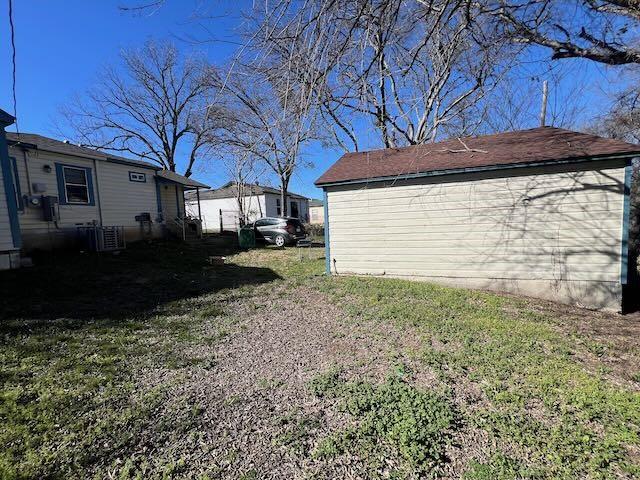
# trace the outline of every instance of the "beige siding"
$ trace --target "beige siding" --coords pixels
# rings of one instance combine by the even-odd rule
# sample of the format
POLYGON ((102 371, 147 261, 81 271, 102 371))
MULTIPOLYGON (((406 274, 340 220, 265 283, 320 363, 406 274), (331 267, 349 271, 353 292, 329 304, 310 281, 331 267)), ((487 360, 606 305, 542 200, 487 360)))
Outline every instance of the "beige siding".
POLYGON ((619 282, 621 265, 621 239, 623 204, 624 164, 598 164, 599 170, 566 171, 559 168, 518 170, 508 176, 493 174, 471 174, 425 181, 406 181, 393 184, 329 188, 328 195, 331 257, 338 272, 401 276, 431 279, 464 279, 557 282, 619 282))
POLYGON ((167 182, 163 182, 160 186, 162 208, 163 210, 163 214, 168 230, 175 235, 181 236, 183 231, 182 225, 178 222, 175 221, 177 217, 183 218, 185 215, 185 207, 183 186, 167 182))
POLYGON ((163 214, 166 220, 169 221, 177 217, 182 217, 184 213, 184 200, 181 186, 171 183, 161 183, 161 201, 163 210, 163 214))
POLYGON ((309 214, 310 218, 309 223, 314 224, 324 224, 324 206, 309 206, 309 214))
POLYGON ((121 225, 127 227, 136 227, 140 224, 135 220, 135 216, 144 213, 150 213, 154 222, 157 216, 157 196, 153 170, 106 162, 96 162, 97 175, 99 179, 99 192, 104 225, 121 225), (146 174, 146 182, 133 182, 129 180, 129 171, 146 174))
MULTIPOLYGON (((94 189, 96 184, 95 173, 92 160, 41 151, 29 150, 27 161, 31 183, 41 183, 46 187, 46 191, 36 195, 44 195, 59 196, 56 176, 55 163, 92 168, 94 189), (50 173, 44 170, 45 165, 52 167, 50 173)), ((60 220, 58 224, 58 228, 70 228, 80 224, 87 224, 94 221, 99 223, 99 214, 96 197, 96 206, 82 205, 60 205, 60 220)), ((20 224, 23 235, 29 236, 34 231, 41 231, 55 230, 55 226, 49 224, 43 220, 42 208, 26 208, 20 215, 20 224)), ((10 149, 10 155, 16 158, 22 195, 28 194, 29 190, 25 162, 22 151, 13 147, 10 149)))
POLYGON ((35 183, 44 185, 45 191, 33 195, 47 195, 59 197, 55 163, 91 168, 95 205, 59 205, 60 220, 56 223, 44 221, 42 208, 25 208, 19 215, 24 248, 28 250, 39 248, 45 249, 64 246, 74 241, 77 227, 94 223, 109 226, 124 226, 128 242, 151 235, 159 237, 162 233, 161 225, 157 222, 157 200, 153 170, 78 157, 35 150, 28 150, 26 164, 23 151, 11 146, 9 154, 16 158, 22 195, 29 195, 29 177, 31 186, 35 183), (151 230, 142 231, 139 223, 135 221, 135 216, 148 211, 154 223, 151 230), (129 170, 147 174, 147 183, 138 183, 129 181, 129 170), (48 173, 44 166, 48 166, 52 169, 48 173))

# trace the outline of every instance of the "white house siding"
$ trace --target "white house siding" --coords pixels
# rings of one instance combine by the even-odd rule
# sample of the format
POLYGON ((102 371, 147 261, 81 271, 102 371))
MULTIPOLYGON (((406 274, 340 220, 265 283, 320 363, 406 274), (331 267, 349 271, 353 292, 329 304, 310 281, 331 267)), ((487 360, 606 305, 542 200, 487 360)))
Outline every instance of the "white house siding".
POLYGON ((148 238, 159 237, 163 234, 162 224, 158 221, 158 211, 155 173, 153 169, 140 168, 135 166, 96 161, 95 165, 96 169, 95 175, 98 179, 96 194, 99 198, 102 216, 102 225, 116 225, 124 227, 127 241, 133 241, 148 238), (152 224, 142 224, 134 218, 142 213, 150 213, 152 224), (145 174, 146 182, 134 182, 129 179, 129 172, 145 174))
MULTIPOLYGON (((75 233, 78 226, 87 225, 93 222, 99 223, 99 218, 98 204, 96 195, 96 205, 59 205, 60 218, 56 225, 52 222, 44 221, 42 208, 31 208, 27 206, 19 215, 24 249, 28 251, 34 249, 49 249, 63 246, 69 242, 75 240, 75 233)), ((94 192, 96 184, 95 171, 92 160, 35 150, 28 150, 27 155, 27 162, 31 184, 37 183, 45 186, 45 191, 33 194, 59 197, 55 164, 59 163, 92 169, 94 192), (51 168, 50 172, 45 171, 45 164, 51 168)), ((21 189, 21 193, 25 195, 29 193, 29 185, 27 181, 27 171, 22 150, 10 146, 9 151, 10 155, 16 158, 21 189)))
POLYGON ((324 206, 309 206, 309 223, 314 224, 324 224, 324 206))
MULTIPOLYGON (((223 222, 225 230, 233 230, 237 229, 240 213, 236 198, 227 197, 214 199, 201 199, 201 212, 204 232, 220 232, 220 210, 223 210, 223 222)), ((274 217, 279 216, 277 209, 277 203, 280 198, 278 194, 265 193, 244 198, 244 208, 248 221, 252 222, 263 217, 274 217)), ((308 200, 304 198, 290 197, 288 202, 296 202, 298 205, 300 218, 304 221, 308 218, 308 200)), ((198 216, 197 200, 193 197, 187 201, 187 213, 194 217, 198 216)))
POLYGON ((42 195, 59 197, 55 163, 91 168, 95 205, 59 205, 59 222, 44 222, 42 208, 25 207, 19 215, 24 250, 57 248, 72 244, 76 239, 77 227, 94 223, 109 226, 124 226, 127 241, 134 241, 149 235, 156 237, 162 235, 162 227, 157 221, 157 199, 153 170, 108 162, 99 160, 95 162, 91 159, 37 150, 27 150, 28 177, 23 151, 11 146, 9 152, 16 160, 22 196, 29 194, 29 178, 31 184, 38 183, 46 187, 44 192, 31 191, 34 196, 42 195), (151 231, 142 232, 140 224, 135 221, 135 216, 143 212, 150 212, 153 223, 151 231), (129 170, 147 174, 147 182, 143 184, 129 181, 129 170), (45 164, 51 168, 50 172, 45 171, 45 164))
POLYGON ((623 190, 625 171, 623 162, 591 164, 568 172, 567 167, 516 169, 488 174, 469 174, 393 183, 329 187, 327 192, 332 266, 339 273, 385 275, 436 281, 454 285, 507 291, 593 307, 619 309, 621 300, 621 235, 623 223, 623 190))
MULTIPOLYGON (((279 214, 277 205, 281 195, 272 193, 265 193, 266 216, 282 216, 282 210, 279 214)), ((299 214, 299 218, 304 222, 308 221, 309 215, 308 199, 297 197, 288 197, 288 203, 294 202, 298 204, 299 214)), ((288 215, 291 216, 291 210, 289 207, 288 211, 288 215)))
POLYGON ((162 206, 162 212, 168 229, 174 233, 180 234, 178 225, 174 222, 177 217, 181 218, 185 215, 184 194, 183 187, 174 183, 166 182, 160 182, 160 194, 162 206))
MULTIPOLYGON (((201 199, 200 205, 203 227, 203 231, 208 232, 220 232, 220 210, 223 210, 223 221, 225 230, 236 230, 240 213, 236 198, 218 198, 216 199, 201 199)), ((244 198, 244 208, 247 213, 249 221, 254 221, 259 218, 266 216, 265 200, 264 195, 257 195, 244 198)), ((197 201, 194 196, 187 203, 187 212, 190 216, 198 218, 198 206, 197 201)))

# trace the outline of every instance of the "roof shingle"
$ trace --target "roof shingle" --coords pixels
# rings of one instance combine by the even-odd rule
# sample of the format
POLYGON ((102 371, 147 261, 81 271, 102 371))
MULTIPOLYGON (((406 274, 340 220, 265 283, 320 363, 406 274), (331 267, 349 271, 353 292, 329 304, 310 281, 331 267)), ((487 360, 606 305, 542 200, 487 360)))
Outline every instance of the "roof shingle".
MULTIPOLYGON (((219 188, 206 191, 200 193, 200 200, 229 198, 235 198, 237 192, 235 182, 231 181, 219 188)), ((251 184, 247 183, 244 188, 247 195, 254 196, 268 193, 280 195, 280 190, 272 187, 256 184, 251 184)), ((305 199, 306 197, 289 191, 287 194, 289 198, 305 199)), ((189 198, 196 196, 194 195, 188 195, 189 198)))
POLYGON ((640 154, 640 145, 634 145, 621 141, 547 126, 531 129, 483 136, 449 140, 441 142, 407 147, 350 153, 344 155, 335 163, 314 183, 318 186, 335 183, 357 181, 365 181, 376 178, 398 177, 435 172, 457 171, 470 168, 496 167, 572 160, 613 156, 631 156, 640 154))
POLYGON ((147 162, 114 155, 90 148, 32 133, 22 133, 6 132, 6 136, 10 146, 20 143, 26 144, 28 146, 32 146, 38 149, 57 153, 83 157, 99 160, 113 160, 134 165, 138 165, 156 170, 162 169, 157 165, 147 162))

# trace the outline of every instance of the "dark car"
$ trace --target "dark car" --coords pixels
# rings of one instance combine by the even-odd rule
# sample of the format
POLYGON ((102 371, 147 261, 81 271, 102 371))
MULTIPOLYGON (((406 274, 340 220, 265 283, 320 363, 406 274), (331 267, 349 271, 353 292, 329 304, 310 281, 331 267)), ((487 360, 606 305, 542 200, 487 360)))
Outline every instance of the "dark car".
POLYGON ((299 240, 306 238, 306 232, 301 222, 297 218, 283 217, 265 217, 256 221, 253 225, 257 241, 264 241, 268 243, 274 244, 279 247, 287 245, 294 245, 299 240))

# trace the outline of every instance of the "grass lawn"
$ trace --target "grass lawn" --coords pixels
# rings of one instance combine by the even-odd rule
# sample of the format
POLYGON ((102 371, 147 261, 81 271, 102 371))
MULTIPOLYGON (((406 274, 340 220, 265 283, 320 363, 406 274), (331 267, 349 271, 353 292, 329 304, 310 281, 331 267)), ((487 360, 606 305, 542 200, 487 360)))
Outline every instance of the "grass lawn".
POLYGON ((0 479, 45 478, 457 478, 476 479, 635 478, 640 476, 640 318, 596 313, 523 298, 390 279, 323 276, 323 249, 312 248, 301 261, 297 250, 259 249, 229 257, 225 266, 207 264, 208 250, 164 243, 134 246, 116 256, 58 254, 34 268, 0 273, 0 446, 0 479))

